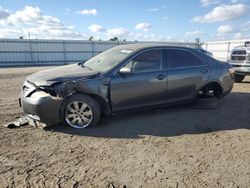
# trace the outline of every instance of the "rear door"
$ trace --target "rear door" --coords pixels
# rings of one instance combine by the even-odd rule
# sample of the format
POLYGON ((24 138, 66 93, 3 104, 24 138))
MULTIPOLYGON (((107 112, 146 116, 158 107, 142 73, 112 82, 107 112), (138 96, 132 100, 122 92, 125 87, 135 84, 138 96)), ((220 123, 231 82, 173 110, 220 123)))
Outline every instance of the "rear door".
POLYGON ((167 79, 167 73, 166 69, 163 69, 163 50, 159 49, 151 50, 142 52, 130 60, 129 59, 128 63, 124 66, 131 69, 131 73, 125 74, 116 73, 113 77, 111 81, 110 87, 110 91, 112 107, 113 111, 122 110, 132 108, 148 106, 161 103, 166 99, 167 79))
POLYGON ((165 53, 167 61, 168 79, 167 98, 169 102, 173 102, 178 101, 191 99, 197 96, 197 91, 204 81, 206 77, 208 77, 209 72, 208 65, 193 53, 187 50, 183 49, 166 49, 165 53))

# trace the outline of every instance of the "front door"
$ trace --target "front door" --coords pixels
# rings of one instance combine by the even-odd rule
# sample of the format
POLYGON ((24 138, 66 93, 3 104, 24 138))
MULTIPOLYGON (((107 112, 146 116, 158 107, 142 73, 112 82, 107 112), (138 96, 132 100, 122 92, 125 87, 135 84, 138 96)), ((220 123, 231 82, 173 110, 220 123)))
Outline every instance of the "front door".
POLYGON ((163 69, 163 56, 162 50, 148 50, 143 52, 136 56, 127 63, 125 67, 129 69, 130 73, 123 74, 118 72, 113 77, 111 81, 110 87, 111 101, 113 111, 123 110, 131 108, 141 107, 148 106, 161 103, 166 99, 167 79, 167 71, 163 69))

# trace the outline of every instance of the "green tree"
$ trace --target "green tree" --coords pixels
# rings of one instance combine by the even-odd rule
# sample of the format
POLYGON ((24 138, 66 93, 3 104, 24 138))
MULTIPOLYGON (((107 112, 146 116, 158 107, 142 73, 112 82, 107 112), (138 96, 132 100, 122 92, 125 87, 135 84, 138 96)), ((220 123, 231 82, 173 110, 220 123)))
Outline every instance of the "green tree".
POLYGON ((94 37, 92 36, 90 36, 88 40, 91 41, 93 41, 94 37))
POLYGON ((119 41, 118 37, 112 37, 114 38, 110 38, 109 41, 119 41))

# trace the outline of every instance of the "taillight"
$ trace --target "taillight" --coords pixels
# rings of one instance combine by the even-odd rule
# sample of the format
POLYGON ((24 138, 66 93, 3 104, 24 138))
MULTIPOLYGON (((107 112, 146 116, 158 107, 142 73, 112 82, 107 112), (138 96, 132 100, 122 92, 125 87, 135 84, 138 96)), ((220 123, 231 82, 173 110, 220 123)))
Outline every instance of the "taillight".
POLYGON ((228 69, 230 74, 234 74, 235 73, 235 69, 232 67, 228 69))

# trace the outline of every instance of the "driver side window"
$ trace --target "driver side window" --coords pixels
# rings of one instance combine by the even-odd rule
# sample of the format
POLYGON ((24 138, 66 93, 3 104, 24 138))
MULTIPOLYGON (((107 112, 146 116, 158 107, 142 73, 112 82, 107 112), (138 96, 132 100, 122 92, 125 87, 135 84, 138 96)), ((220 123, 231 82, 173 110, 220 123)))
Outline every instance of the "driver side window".
POLYGON ((162 59, 162 51, 160 50, 151 50, 142 53, 138 55, 130 61, 129 62, 125 67, 126 67, 132 70, 130 71, 134 73, 147 72, 156 71, 161 69, 163 60, 162 59))

